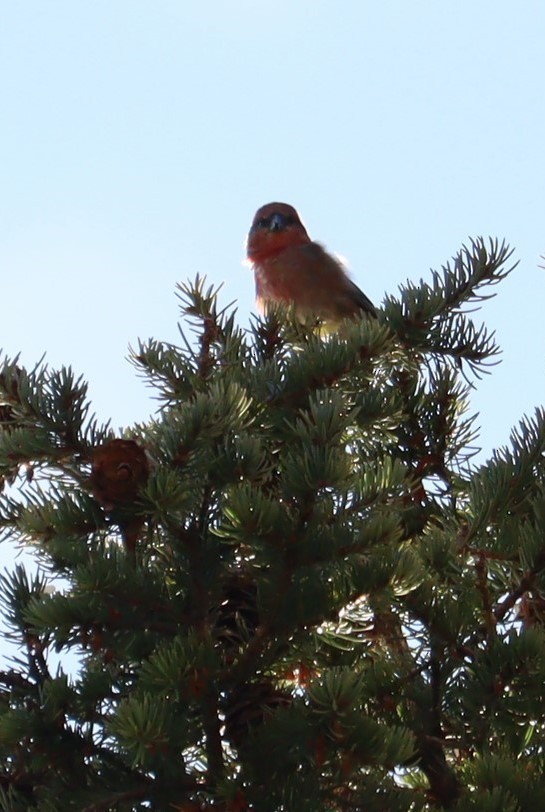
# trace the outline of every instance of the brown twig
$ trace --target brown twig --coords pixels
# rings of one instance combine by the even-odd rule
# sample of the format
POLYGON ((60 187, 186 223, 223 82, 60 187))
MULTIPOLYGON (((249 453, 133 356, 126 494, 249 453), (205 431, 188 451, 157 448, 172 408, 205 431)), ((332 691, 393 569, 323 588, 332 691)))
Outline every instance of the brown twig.
POLYGON ((545 548, 537 556, 534 566, 526 571, 522 577, 518 585, 496 608, 493 613, 496 622, 501 622, 509 611, 517 602, 533 585, 535 578, 541 570, 545 569, 545 548))
POLYGON ((496 619, 493 611, 492 602, 488 588, 488 575, 487 558, 485 553, 481 552, 475 559, 475 568, 477 579, 477 589, 481 596, 485 625, 489 641, 493 640, 496 636, 496 619))

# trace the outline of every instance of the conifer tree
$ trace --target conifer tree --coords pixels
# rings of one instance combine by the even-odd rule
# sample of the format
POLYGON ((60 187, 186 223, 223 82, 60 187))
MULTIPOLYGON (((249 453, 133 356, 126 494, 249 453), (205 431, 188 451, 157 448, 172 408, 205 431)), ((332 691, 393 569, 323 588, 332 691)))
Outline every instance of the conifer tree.
POLYGON ((473 321, 473 310, 509 272, 511 252, 505 244, 477 239, 427 282, 409 284, 385 301, 378 318, 345 323, 339 333, 323 337, 315 325, 299 324, 289 312, 271 311, 243 332, 230 309, 218 310, 216 292, 198 281, 180 288, 185 330, 180 347, 150 339, 133 352, 133 362, 160 400, 156 417, 117 435, 91 415, 86 386, 70 369, 24 368, 5 357, 0 368, 0 524, 4 537, 32 547, 41 563, 37 575, 19 566, 2 578, 3 613, 20 653, 0 674, 0 809, 4 812, 75 810, 214 812, 402 812, 437 809, 512 812, 545 808, 545 633, 545 417, 541 411, 523 421, 486 464, 473 463, 477 430, 469 408, 470 389, 499 353, 493 335, 473 321))

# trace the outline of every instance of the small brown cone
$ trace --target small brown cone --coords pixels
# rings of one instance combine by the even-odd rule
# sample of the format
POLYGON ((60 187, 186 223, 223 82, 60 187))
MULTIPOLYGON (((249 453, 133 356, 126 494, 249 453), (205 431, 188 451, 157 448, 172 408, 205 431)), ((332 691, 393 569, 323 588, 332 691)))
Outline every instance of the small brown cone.
POLYGON ((148 457, 143 447, 133 440, 113 439, 93 449, 91 457, 92 468, 90 479, 91 488, 94 496, 107 512, 113 513, 112 518, 118 523, 122 533, 124 543, 128 551, 133 552, 144 521, 143 517, 131 515, 127 509, 135 499, 139 490, 147 481, 150 468, 148 457))

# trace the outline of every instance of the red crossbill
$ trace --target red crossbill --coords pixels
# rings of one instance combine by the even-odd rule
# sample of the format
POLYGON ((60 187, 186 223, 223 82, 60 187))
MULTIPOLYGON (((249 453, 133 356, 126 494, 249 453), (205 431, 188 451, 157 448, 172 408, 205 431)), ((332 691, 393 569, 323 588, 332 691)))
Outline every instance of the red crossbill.
POLYGON ((376 310, 367 296, 351 281, 341 263, 318 243, 311 240, 295 209, 288 204, 275 202, 262 206, 255 215, 247 238, 247 255, 254 268, 257 300, 260 309, 264 310, 268 303, 281 303, 293 305, 298 315, 319 317, 327 323, 338 324, 343 318, 358 317, 364 313, 376 317, 376 310))

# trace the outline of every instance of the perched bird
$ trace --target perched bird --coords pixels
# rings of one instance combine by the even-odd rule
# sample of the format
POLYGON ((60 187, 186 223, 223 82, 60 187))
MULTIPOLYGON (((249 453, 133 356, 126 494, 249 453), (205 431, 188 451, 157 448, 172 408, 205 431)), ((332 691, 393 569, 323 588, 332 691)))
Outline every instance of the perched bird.
POLYGON ((338 324, 343 318, 358 317, 364 313, 376 317, 376 310, 368 297, 351 281, 341 263, 318 243, 311 240, 295 209, 291 205, 276 202, 263 205, 255 215, 247 238, 247 255, 254 269, 258 305, 263 309, 270 303, 282 303, 294 306, 297 315, 319 317, 327 323, 338 324))

